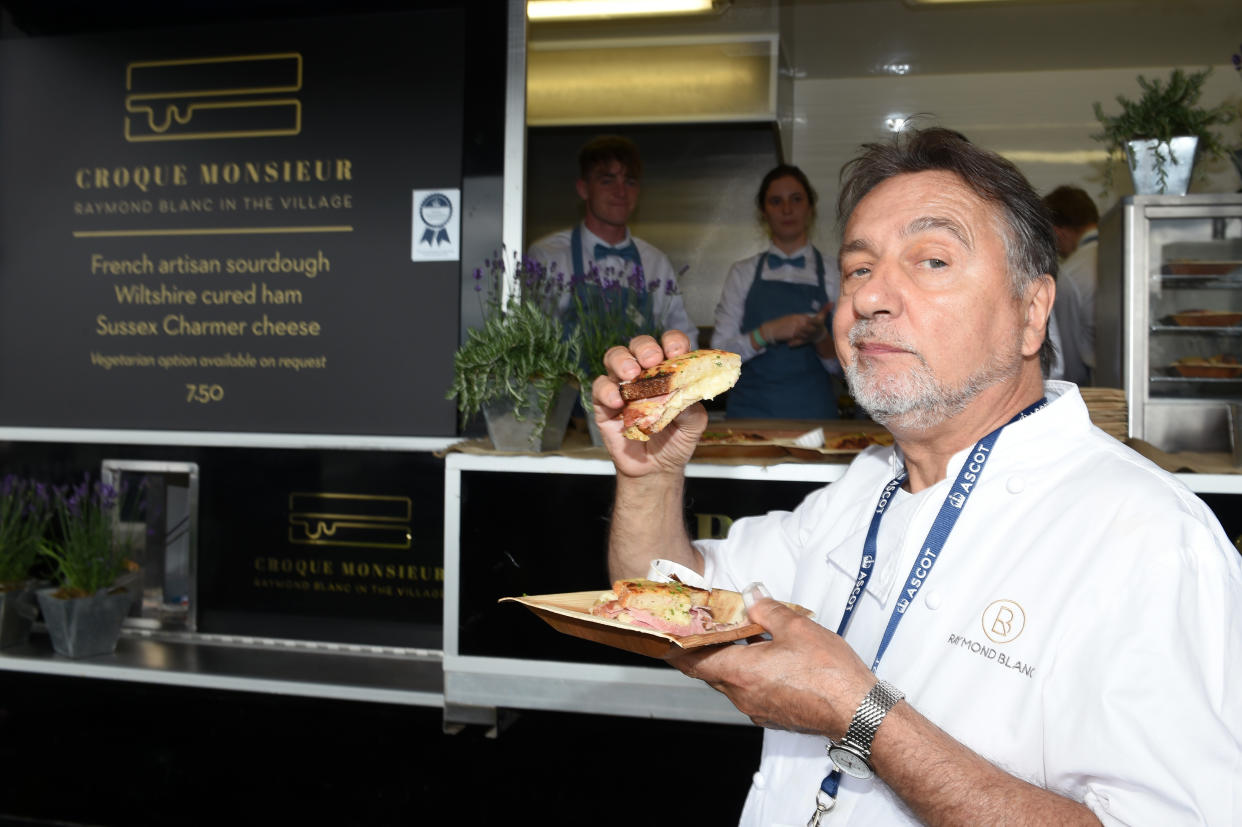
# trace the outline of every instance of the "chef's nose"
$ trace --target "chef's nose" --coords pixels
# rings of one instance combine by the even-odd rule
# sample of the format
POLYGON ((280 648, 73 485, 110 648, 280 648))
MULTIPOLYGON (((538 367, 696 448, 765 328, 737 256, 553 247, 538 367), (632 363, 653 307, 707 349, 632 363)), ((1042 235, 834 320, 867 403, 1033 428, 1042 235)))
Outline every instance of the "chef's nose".
POLYGON ((877 262, 872 266, 867 276, 859 278, 860 282, 850 294, 855 313, 860 317, 871 318, 883 314, 895 315, 899 314, 904 301, 902 291, 903 277, 899 268, 889 263, 877 262))

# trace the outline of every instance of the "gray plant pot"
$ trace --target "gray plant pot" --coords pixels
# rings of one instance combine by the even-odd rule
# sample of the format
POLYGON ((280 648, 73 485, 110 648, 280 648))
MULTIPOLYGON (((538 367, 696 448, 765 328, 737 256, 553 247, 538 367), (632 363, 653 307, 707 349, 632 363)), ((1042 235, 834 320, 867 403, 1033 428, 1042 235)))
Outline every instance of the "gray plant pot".
POLYGON ((1189 188, 1198 141, 1198 137, 1176 137, 1166 143, 1154 139, 1130 141, 1126 143, 1126 154, 1136 194, 1186 195, 1189 188), (1161 184, 1157 153, 1157 149, 1163 158, 1165 181, 1161 184))
POLYGON ((19 584, 7 584, 0 588, 0 649, 8 648, 26 643, 29 639, 32 622, 38 615, 38 609, 34 587, 37 581, 26 581, 19 584))
POLYGON ((55 653, 72 658, 82 658, 114 652, 119 637, 122 624, 131 604, 131 594, 123 590, 113 593, 102 590, 88 597, 62 599, 55 596, 58 587, 54 586, 37 590, 38 601, 55 653))
POLYGON ((539 417, 536 409, 537 393, 534 387, 528 388, 525 401, 520 409, 520 420, 511 401, 506 399, 487 405, 483 408, 488 434, 494 448, 499 451, 524 452, 557 450, 561 447, 578 392, 576 388, 566 382, 561 388, 558 395, 553 397, 552 408, 542 432, 536 432, 536 421, 539 417))

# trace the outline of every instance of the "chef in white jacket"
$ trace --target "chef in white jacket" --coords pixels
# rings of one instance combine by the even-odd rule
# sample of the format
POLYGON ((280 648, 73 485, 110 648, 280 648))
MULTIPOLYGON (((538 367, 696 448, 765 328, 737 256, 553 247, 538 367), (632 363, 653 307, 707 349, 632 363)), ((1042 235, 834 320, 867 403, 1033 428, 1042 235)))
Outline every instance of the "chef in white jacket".
POLYGON ((714 585, 746 590, 752 620, 764 626, 772 639, 678 655, 673 665, 711 684, 769 732, 741 820, 745 825, 1034 824, 1242 824, 1242 702, 1242 564, 1210 509, 1177 480, 1093 426, 1075 385, 1043 379, 1046 327, 1055 297, 1056 250, 1052 229, 1034 191, 1013 164, 938 127, 896 136, 891 143, 869 145, 845 170, 840 201, 842 287, 834 318, 836 349, 855 400, 895 435, 897 445, 863 451, 839 481, 811 495, 795 510, 735 521, 726 540, 690 543, 683 518, 684 467, 707 421, 703 408, 690 408, 649 443, 630 443, 621 435, 619 381, 688 346, 676 333, 612 348, 594 388, 595 416, 618 471, 608 562, 615 578, 644 573, 654 553, 698 570, 714 585), (814 621, 797 615, 767 595, 813 609, 814 621))

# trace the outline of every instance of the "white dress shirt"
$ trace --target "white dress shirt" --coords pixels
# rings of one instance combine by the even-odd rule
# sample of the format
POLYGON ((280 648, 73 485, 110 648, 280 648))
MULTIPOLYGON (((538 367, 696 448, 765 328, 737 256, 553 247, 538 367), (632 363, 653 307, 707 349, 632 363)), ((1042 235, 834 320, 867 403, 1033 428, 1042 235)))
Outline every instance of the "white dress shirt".
POLYGON ((1097 283, 1098 233, 1093 229, 1085 233, 1075 251, 1060 264, 1054 313, 1058 320, 1065 363, 1064 379, 1082 384, 1089 384, 1095 365, 1095 326, 1094 303, 1097 283))

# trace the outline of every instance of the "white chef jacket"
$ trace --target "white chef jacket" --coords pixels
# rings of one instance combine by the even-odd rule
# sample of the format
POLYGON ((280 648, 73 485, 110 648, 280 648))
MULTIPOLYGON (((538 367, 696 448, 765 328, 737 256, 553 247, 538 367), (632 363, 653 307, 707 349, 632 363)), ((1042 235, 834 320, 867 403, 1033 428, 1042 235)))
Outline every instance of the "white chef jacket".
MULTIPOLYGON (((1107 825, 1242 825, 1242 570, 1241 558, 1206 505, 1175 478, 1093 426, 1075 385, 1050 380, 1047 408, 1004 429, 935 567, 899 626, 876 673, 902 690, 914 708, 968 747, 1020 778, 1083 802, 1107 825)), ((897 449, 874 447, 859 455, 841 480, 811 494, 796 510, 736 521, 725 541, 701 541, 709 583, 739 589, 758 579, 776 596, 813 609, 817 621, 835 631, 858 571, 863 541, 881 490, 902 468, 897 449)), ((844 638, 869 664, 937 511, 969 452, 964 450, 949 462, 947 480, 894 502, 881 524, 875 568, 844 638)), ((821 779, 831 768, 823 738, 769 730, 743 815, 743 825, 806 825, 821 779)), ((902 802, 878 779, 863 781, 846 775, 827 825, 917 824, 902 802)))
MULTIPOLYGON (((589 268, 594 262, 602 273, 610 268, 619 274, 630 274, 633 264, 616 256, 595 261, 593 252, 597 243, 620 248, 633 241, 641 258, 645 282, 650 285, 660 283, 660 289, 652 291, 654 319, 662 330, 677 329, 686 333, 693 349, 698 347, 698 328, 689 318, 680 292, 670 294, 666 285, 678 283, 672 265, 664 253, 650 244, 630 234, 628 228, 624 240, 615 245, 608 244, 587 229, 584 225, 580 225, 582 245, 583 266, 589 268)), ((527 250, 527 257, 541 262, 553 277, 563 274, 567 283, 573 272, 570 228, 539 239, 527 250)), ((567 290, 561 297, 559 308, 562 314, 569 308, 573 296, 567 290)))
POLYGON ((1089 384, 1095 365, 1095 326, 1094 303, 1097 283, 1098 233, 1091 229, 1082 237, 1076 250, 1060 264, 1054 312, 1060 331, 1065 369, 1064 378, 1079 384, 1089 384))
MULTIPOLYGON (((759 257, 772 253, 787 258, 805 257, 805 265, 800 268, 787 265, 773 269, 765 264, 761 276, 763 280, 812 285, 818 284, 813 246, 809 243, 789 256, 773 244, 763 252, 734 263, 727 275, 715 313, 711 347, 740 354, 743 363, 762 352, 753 346, 748 331, 741 330, 747 296, 753 284, 759 257)), ((825 255, 823 259, 825 268, 824 287, 830 301, 836 304, 840 289, 840 274, 835 257, 825 255)), ((820 359, 826 370, 840 374, 839 362, 835 359, 820 359)))

